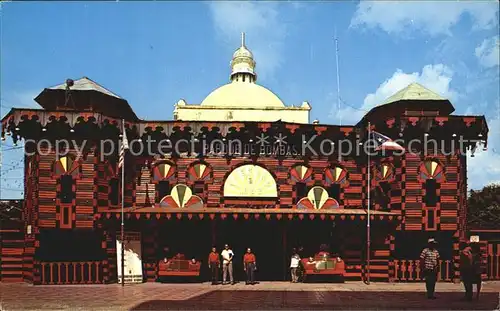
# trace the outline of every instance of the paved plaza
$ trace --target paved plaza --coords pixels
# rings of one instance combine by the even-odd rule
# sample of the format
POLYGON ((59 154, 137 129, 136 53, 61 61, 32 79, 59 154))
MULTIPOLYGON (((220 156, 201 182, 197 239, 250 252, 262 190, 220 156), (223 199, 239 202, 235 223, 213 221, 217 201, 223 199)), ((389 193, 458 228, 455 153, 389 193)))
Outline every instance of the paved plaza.
POLYGON ((479 301, 468 302, 462 301, 463 293, 461 284, 437 283, 437 300, 426 300, 423 283, 373 283, 369 285, 358 282, 349 282, 341 284, 294 284, 282 282, 265 282, 251 286, 247 286, 241 283, 235 285, 213 286, 207 283, 199 284, 166 284, 152 283, 121 286, 117 284, 100 285, 36 286, 23 283, 6 284, 0 282, 0 310, 10 311, 15 310, 191 310, 195 309, 200 310, 271 310, 275 309, 298 310, 331 310, 335 309, 354 310, 378 309, 407 310, 494 310, 499 308, 500 282, 486 282, 483 286, 484 292, 479 301))

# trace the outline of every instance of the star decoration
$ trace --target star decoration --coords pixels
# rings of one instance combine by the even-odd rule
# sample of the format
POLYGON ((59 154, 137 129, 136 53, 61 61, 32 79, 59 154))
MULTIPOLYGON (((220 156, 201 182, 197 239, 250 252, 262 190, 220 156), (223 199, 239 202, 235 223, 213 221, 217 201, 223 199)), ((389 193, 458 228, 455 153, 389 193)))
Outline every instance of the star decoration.
POLYGON ((274 137, 276 140, 275 145, 276 143, 279 144, 281 146, 282 144, 286 144, 288 143, 284 140, 286 140, 287 136, 283 136, 282 132, 281 134, 280 132, 278 136, 274 136, 274 137))
POLYGON ((261 144, 259 145, 263 146, 270 143, 269 142, 268 140, 269 138, 269 136, 268 136, 263 133, 261 133, 260 136, 256 136, 256 144, 261 144))

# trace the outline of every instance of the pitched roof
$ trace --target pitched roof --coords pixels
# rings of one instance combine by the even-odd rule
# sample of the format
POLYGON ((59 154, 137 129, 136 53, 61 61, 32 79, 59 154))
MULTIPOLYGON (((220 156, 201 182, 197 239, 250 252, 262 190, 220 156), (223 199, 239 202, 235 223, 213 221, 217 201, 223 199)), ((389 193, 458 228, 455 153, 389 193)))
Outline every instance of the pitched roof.
POLYGON ((426 88, 418 83, 411 83, 406 87, 399 91, 393 95, 386 99, 382 105, 392 103, 399 101, 408 100, 436 101, 443 101, 448 99, 442 97, 436 93, 426 88))
MULTIPOLYGON (((79 79, 74 81, 74 85, 70 87, 71 90, 92 91, 96 91, 116 98, 121 99, 120 97, 97 83, 86 77, 83 77, 79 79)), ((59 85, 51 87, 48 89, 57 90, 65 90, 66 88, 66 83, 64 83, 59 85)))

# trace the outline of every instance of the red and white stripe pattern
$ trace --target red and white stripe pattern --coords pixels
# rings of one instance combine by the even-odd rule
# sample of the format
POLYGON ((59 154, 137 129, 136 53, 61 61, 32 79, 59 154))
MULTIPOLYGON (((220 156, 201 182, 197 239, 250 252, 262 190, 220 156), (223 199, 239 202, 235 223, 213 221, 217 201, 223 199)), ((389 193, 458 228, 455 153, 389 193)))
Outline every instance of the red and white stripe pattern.
POLYGON ((122 142, 120 146, 119 160, 118 167, 121 168, 123 164, 124 166, 125 156, 125 151, 129 149, 129 145, 127 137, 125 127, 125 123, 123 119, 122 121, 122 142))
POLYGON ((405 151, 405 148, 400 145, 392 140, 388 137, 377 132, 373 131, 372 130, 370 139, 374 140, 376 146, 375 150, 379 151, 380 150, 401 151, 405 151))

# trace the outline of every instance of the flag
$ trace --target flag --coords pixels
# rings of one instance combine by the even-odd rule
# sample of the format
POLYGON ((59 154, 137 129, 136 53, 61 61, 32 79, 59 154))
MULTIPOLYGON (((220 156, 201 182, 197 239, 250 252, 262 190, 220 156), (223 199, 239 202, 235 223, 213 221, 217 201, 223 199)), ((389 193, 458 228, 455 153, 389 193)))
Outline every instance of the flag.
POLYGON ((119 160, 118 167, 121 168, 123 164, 124 166, 125 157, 125 153, 129 148, 129 146, 125 128, 125 123, 123 119, 122 121, 122 142, 120 147, 119 160))
POLYGON ((370 137, 369 139, 373 140, 375 143, 375 150, 380 151, 380 150, 385 151, 385 150, 394 151, 405 151, 405 148, 398 144, 388 137, 379 133, 375 131, 371 131, 370 133, 370 137))

